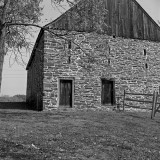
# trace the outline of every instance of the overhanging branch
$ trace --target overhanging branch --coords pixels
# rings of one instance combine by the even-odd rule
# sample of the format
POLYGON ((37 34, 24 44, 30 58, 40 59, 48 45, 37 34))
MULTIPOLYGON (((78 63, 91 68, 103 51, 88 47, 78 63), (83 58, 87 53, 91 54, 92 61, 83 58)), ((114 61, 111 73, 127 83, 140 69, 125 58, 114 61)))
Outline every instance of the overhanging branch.
POLYGON ((64 36, 65 35, 61 35, 56 33, 45 27, 39 26, 41 25, 34 24, 20 23, 6 23, 6 26, 28 26, 40 28, 40 29, 45 30, 53 34, 54 35, 63 39, 66 40, 66 38, 62 36, 64 36))
MULTIPOLYGON (((62 39, 66 41, 68 41, 68 38, 64 36, 66 36, 68 34, 64 35, 66 34, 61 35, 63 34, 58 34, 53 31, 50 29, 46 27, 43 27, 39 25, 35 24, 31 24, 27 23, 29 24, 25 23, 10 23, 12 22, 8 23, 10 22, 6 23, 6 26, 27 26, 36 27, 41 29, 47 31, 57 37, 62 39)), ((74 44, 79 47, 79 48, 87 57, 91 58, 93 56, 88 55, 82 47, 78 44, 72 40, 71 40, 73 44, 74 44)))
MULTIPOLYGON (((65 35, 58 34, 51 30, 45 27, 40 26, 40 25, 35 24, 31 24, 27 23, 29 24, 25 23, 12 23, 8 22, 7 24, 6 22, 6 26, 29 26, 36 27, 49 32, 57 37, 58 37, 64 40, 68 41, 68 38, 64 37, 65 35)), ((73 41, 72 42, 72 43, 79 47, 81 51, 85 53, 85 51, 81 48, 79 44, 78 44, 73 41)))

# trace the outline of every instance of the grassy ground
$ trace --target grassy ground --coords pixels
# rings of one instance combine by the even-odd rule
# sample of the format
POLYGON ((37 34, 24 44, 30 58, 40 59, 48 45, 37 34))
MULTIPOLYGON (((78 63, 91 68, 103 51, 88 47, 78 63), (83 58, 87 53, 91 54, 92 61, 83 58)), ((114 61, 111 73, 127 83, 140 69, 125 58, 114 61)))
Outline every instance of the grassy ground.
POLYGON ((156 160, 160 159, 160 115, 158 112, 154 120, 150 120, 150 113, 125 112, 89 111, 72 111, 64 112, 60 111, 44 112, 39 112, 17 109, 13 110, 9 109, 8 110, 0 109, 0 160, 60 160, 58 159, 67 160, 139 160, 156 160))

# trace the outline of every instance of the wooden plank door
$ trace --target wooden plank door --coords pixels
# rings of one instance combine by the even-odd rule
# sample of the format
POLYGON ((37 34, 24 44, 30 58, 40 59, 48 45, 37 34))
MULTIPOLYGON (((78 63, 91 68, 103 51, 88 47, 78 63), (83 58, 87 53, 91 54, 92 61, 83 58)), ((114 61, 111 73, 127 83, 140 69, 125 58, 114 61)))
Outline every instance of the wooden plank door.
POLYGON ((60 80, 60 101, 59 105, 62 106, 68 107, 72 107, 72 80, 60 80))
POLYGON ((106 80, 102 80, 102 94, 101 92, 102 96, 101 94, 102 104, 113 104, 113 81, 106 80))

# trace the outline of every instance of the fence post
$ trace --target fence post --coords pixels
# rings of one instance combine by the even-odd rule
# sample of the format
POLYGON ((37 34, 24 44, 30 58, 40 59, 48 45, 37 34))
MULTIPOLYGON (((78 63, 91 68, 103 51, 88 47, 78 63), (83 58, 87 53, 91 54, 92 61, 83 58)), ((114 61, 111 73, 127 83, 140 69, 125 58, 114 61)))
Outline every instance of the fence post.
POLYGON ((125 91, 124 89, 124 93, 123 102, 123 112, 125 108, 125 106, 124 108, 125 102, 125 91))
POLYGON ((155 117, 156 112, 158 108, 159 107, 156 108, 158 97, 158 92, 156 92, 156 99, 154 112, 154 117, 155 117))
MULTIPOLYGON (((159 88, 159 93, 157 95, 157 103, 159 102, 158 101, 160 98, 159 99, 158 97, 160 97, 160 85, 159 88)), ((156 115, 156 113, 159 109, 160 108, 160 104, 159 103, 157 108, 156 108, 155 113, 156 115)), ((155 115, 154 115, 154 116, 155 116, 155 115)))
POLYGON ((156 102, 157 96, 157 92, 154 91, 153 96, 152 110, 151 113, 151 118, 152 120, 155 114, 156 102))

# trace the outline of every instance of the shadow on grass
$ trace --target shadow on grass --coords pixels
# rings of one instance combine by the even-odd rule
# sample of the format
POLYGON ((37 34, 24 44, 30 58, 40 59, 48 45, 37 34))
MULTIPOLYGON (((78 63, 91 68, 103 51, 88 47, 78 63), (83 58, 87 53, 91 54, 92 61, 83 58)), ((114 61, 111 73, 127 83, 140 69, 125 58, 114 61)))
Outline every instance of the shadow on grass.
POLYGON ((31 149, 33 148, 24 148, 24 146, 20 144, 17 144, 13 142, 11 142, 7 140, 0 139, 0 144, 1 142, 0 149, 0 159, 4 159, 9 160, 9 159, 20 160, 26 160, 30 159, 34 160, 36 158, 32 158, 35 157, 35 150, 32 150, 35 148, 31 149))
POLYGON ((15 110, 13 109, 24 110, 29 110, 29 108, 26 103, 27 102, 0 102, 0 109, 11 109, 15 110))

